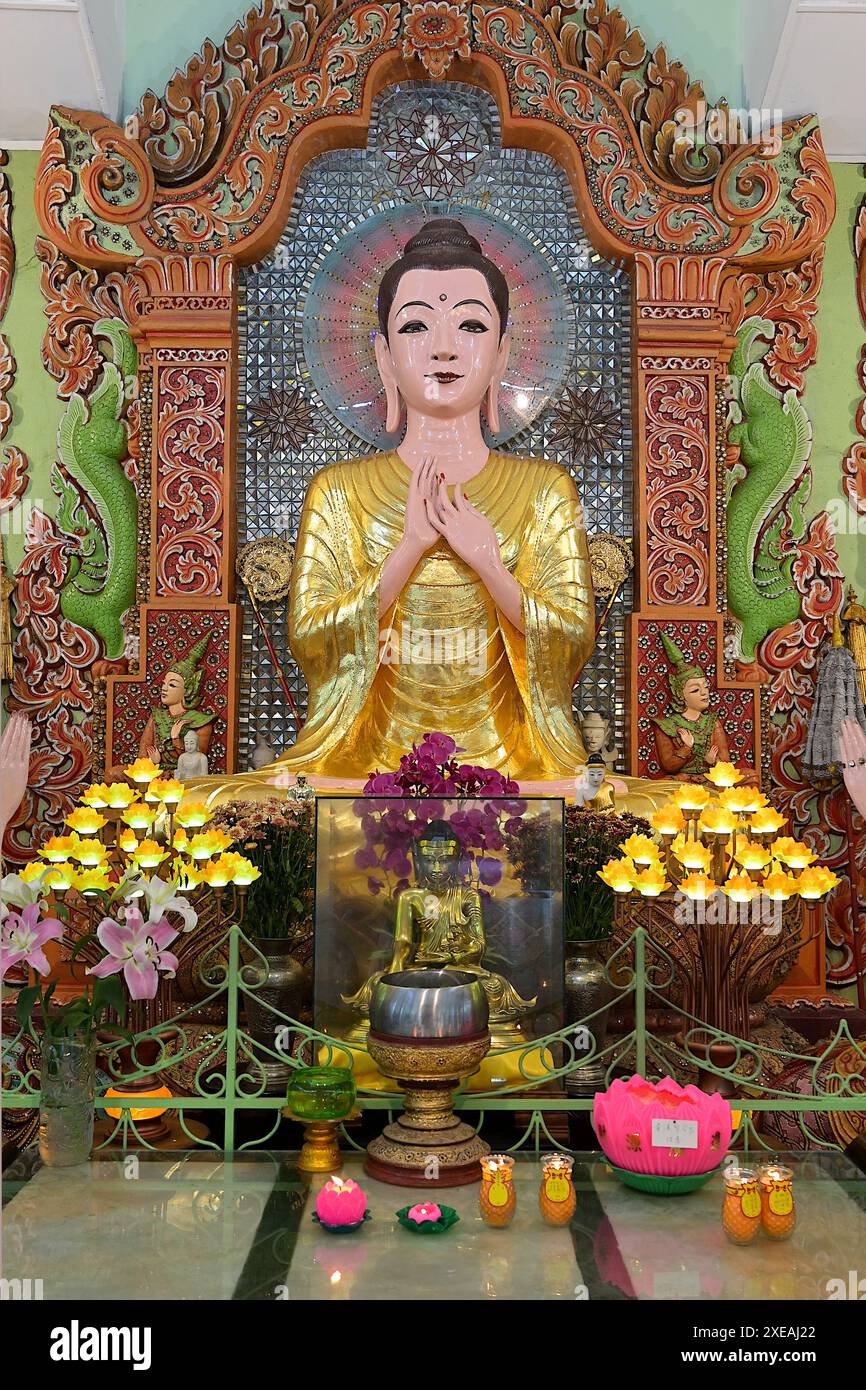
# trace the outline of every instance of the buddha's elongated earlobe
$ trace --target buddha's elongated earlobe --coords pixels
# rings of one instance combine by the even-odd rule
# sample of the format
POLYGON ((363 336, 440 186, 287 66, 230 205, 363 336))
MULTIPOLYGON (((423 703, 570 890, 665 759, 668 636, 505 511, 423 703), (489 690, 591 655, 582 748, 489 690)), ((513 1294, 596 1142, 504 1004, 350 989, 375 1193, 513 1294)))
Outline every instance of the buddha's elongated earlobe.
POLYGON ((379 372, 386 394, 386 432, 392 434, 398 432, 401 422, 401 399, 390 358, 390 354, 387 341, 382 333, 376 333, 374 347, 379 372))
POLYGON ((497 358, 496 369, 486 395, 486 409, 489 427, 492 434, 497 434, 500 429, 499 395, 501 382, 508 362, 510 348, 510 340, 509 335, 505 334, 502 339, 497 358))

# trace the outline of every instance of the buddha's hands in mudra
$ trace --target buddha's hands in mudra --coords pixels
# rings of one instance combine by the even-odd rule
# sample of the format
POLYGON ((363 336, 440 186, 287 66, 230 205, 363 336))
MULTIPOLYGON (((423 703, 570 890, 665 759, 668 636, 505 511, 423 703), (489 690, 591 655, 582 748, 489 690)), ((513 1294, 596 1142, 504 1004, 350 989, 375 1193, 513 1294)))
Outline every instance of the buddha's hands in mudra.
POLYGON ((499 545, 494 529, 484 516, 470 503, 460 487, 455 487, 453 501, 449 496, 444 481, 439 477, 430 512, 433 526, 448 542, 452 550, 482 578, 502 565, 499 545))

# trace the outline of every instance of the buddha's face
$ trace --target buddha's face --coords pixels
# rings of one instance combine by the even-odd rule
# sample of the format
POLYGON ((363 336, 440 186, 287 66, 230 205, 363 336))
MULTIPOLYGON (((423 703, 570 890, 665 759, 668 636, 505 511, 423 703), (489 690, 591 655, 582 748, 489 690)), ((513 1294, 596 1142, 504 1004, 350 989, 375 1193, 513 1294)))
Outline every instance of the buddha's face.
POLYGON ((195 754, 199 752, 198 733, 194 730, 189 730, 184 734, 183 741, 183 748, 187 754, 195 754))
POLYGON ((582 722, 581 729, 587 753, 599 753, 603 747, 606 739, 608 727, 607 721, 598 713, 589 713, 582 722))
POLYGON ((586 768, 585 779, 586 783, 590 789, 597 793, 600 789, 605 778, 606 770, 604 767, 593 765, 586 768))
POLYGON ((161 688, 161 701, 164 706, 171 707, 185 705, 185 681, 177 672, 169 671, 164 676, 161 688))
POLYGON ((388 318, 388 338, 377 335, 375 347, 380 374, 387 390, 396 388, 408 408, 449 420, 479 409, 491 385, 499 385, 509 355, 507 334, 500 339, 500 320, 484 275, 479 270, 455 268, 444 270, 412 269, 400 278, 388 318))
POLYGON ((710 699, 708 680, 704 677, 694 677, 685 682, 682 693, 686 710, 701 712, 708 708, 710 699))
POLYGON ((458 872, 460 857, 460 847, 456 840, 448 838, 438 838, 419 841, 417 846, 419 875, 426 884, 436 889, 442 889, 455 881, 458 872))

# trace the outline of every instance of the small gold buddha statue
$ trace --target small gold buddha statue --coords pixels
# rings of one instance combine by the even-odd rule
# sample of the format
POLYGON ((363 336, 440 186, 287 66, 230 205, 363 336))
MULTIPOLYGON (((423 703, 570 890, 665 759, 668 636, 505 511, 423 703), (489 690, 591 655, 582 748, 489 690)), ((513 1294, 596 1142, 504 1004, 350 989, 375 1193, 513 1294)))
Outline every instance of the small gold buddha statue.
POLYGON ((342 999, 363 1017, 358 1035, 366 1038, 373 987, 383 975, 420 967, 467 971, 477 976, 487 996, 490 1013, 491 1046, 503 1048, 529 1042, 520 1029, 520 1020, 534 1008, 536 999, 524 1000, 505 977, 482 966, 486 943, 482 913, 482 900, 477 887, 461 880, 461 845, 452 828, 443 820, 432 821, 421 838, 413 843, 412 854, 416 884, 398 893, 393 953, 387 968, 370 976, 356 994, 342 999))

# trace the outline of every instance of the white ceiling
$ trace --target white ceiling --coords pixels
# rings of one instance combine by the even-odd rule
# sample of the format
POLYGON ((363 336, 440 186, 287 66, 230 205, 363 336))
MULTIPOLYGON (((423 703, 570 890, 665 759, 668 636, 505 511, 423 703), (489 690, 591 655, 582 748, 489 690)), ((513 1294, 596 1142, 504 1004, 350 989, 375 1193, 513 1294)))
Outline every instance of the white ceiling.
POLYGON ((819 113, 823 143, 830 161, 866 162, 866 0, 750 0, 744 15, 745 53, 744 72, 748 106, 781 110, 783 120, 807 112, 819 113))
POLYGON ((0 147, 39 147, 46 132, 49 106, 57 103, 117 116, 123 65, 122 22, 120 0, 0 0, 0 147))
MULTIPOLYGON (((833 160, 866 162, 866 0, 727 0, 742 5, 743 75, 747 106, 781 110, 784 119, 817 110, 828 155, 833 160)), ((48 108, 54 103, 101 111, 118 119, 123 69, 123 0, 0 0, 0 147, 39 146, 45 132, 48 108)), ((170 54, 171 60, 182 64, 190 54, 170 54)), ((669 39, 669 51, 676 57, 675 34, 669 39)), ((247 8, 247 0, 238 0, 238 15, 247 8)), ((628 13, 628 0, 620 7, 628 13)))

